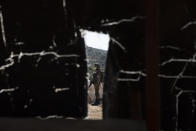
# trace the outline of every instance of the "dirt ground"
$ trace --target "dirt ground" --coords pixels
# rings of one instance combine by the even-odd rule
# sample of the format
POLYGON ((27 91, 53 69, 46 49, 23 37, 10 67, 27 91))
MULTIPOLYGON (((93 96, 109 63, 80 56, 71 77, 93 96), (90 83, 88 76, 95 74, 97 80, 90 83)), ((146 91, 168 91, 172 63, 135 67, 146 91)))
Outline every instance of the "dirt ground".
POLYGON ((102 118, 102 105, 97 106, 93 106, 90 104, 88 104, 88 116, 85 118, 88 120, 101 120, 102 118))
MULTIPOLYGON (((90 104, 94 103, 95 99, 95 91, 93 85, 88 89, 88 104, 89 102, 88 107, 88 117, 87 115, 86 119, 95 120, 101 120, 102 118, 102 104, 101 104, 97 106, 93 106, 90 104)), ((102 98, 103 90, 103 86, 101 83, 100 89, 99 93, 100 92, 101 99, 102 98)))

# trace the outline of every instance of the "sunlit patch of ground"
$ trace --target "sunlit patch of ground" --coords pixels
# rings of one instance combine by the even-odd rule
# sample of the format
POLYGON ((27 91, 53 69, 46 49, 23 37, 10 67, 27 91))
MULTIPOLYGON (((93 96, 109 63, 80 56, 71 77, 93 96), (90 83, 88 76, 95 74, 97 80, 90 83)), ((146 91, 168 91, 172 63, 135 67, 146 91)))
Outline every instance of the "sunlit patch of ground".
MULTIPOLYGON (((93 106, 90 104, 94 103, 95 99, 95 95, 94 86, 92 85, 88 90, 88 104, 89 102, 88 107, 88 116, 84 119, 97 120, 101 120, 102 118, 102 104, 101 104, 97 106, 93 106)), ((102 99, 103 89, 103 85, 101 85, 100 88, 100 93, 102 99)))
POLYGON ((102 118, 102 105, 97 106, 93 106, 90 104, 88 104, 88 116, 84 119, 97 120, 101 120, 102 118))

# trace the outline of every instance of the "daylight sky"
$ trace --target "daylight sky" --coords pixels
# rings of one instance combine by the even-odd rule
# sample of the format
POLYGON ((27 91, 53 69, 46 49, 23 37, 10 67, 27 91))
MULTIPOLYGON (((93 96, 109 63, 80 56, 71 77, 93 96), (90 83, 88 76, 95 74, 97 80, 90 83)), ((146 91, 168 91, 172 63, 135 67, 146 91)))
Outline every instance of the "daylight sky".
POLYGON ((108 34, 104 34, 95 32, 87 31, 82 32, 84 33, 84 37, 86 45, 90 47, 96 48, 104 50, 108 50, 109 40, 109 36, 108 34))

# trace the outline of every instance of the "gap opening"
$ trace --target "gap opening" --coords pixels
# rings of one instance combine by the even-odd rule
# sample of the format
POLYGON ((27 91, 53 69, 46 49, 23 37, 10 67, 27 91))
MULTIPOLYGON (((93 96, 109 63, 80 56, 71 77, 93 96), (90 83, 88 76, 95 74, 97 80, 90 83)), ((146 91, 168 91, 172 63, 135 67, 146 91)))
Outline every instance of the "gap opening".
POLYGON ((84 30, 82 31, 85 43, 87 60, 88 74, 88 79, 87 77, 88 83, 88 115, 86 119, 95 120, 101 120, 102 118, 102 108, 103 88, 103 77, 105 69, 106 60, 109 43, 110 39, 109 34, 106 34, 98 32, 94 32, 86 30, 84 30), (101 81, 99 85, 99 83, 100 79, 101 81), (98 95, 97 93, 98 91, 98 95))

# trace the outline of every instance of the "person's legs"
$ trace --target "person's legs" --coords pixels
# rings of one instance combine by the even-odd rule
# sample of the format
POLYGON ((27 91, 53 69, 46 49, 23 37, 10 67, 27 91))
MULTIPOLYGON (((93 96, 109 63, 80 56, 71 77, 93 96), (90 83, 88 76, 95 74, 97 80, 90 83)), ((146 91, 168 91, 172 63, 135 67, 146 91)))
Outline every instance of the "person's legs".
POLYGON ((100 103, 100 99, 99 88, 100 84, 96 84, 94 85, 95 89, 95 98, 96 96, 95 103, 92 105, 99 105, 100 103))

